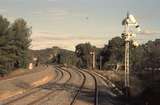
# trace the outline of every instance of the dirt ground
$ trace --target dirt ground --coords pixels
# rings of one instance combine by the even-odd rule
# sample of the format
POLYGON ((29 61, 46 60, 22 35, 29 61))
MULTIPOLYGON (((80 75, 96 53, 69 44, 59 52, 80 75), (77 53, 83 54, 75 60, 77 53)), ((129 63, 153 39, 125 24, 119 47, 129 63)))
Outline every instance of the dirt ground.
POLYGON ((53 71, 50 71, 49 68, 48 68, 41 66, 32 70, 24 71, 20 72, 22 71, 18 70, 10 74, 6 77, 0 80, 0 99, 1 101, 7 98, 14 96, 18 94, 21 94, 30 89, 46 83, 52 79, 53 77, 54 79, 53 71))
POLYGON ((11 78, 19 76, 24 75, 31 73, 37 72, 39 70, 44 69, 45 65, 40 65, 39 67, 35 67, 32 69, 31 70, 27 69, 16 69, 8 74, 6 75, 3 76, 5 77, 1 77, 0 75, 0 80, 8 79, 11 78))

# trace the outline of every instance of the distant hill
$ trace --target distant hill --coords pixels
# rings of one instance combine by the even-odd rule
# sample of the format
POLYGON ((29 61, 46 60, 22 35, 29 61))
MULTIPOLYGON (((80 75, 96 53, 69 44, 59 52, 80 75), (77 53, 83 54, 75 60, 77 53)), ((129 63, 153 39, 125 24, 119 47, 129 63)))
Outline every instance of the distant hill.
POLYGON ((72 65, 76 65, 77 58, 74 52, 69 50, 63 49, 56 47, 51 47, 53 48, 48 48, 40 50, 31 50, 29 51, 30 61, 32 61, 34 57, 39 58, 39 62, 43 64, 48 63, 46 62, 54 63, 54 62, 57 57, 58 54, 60 57, 60 62, 58 63, 72 65))

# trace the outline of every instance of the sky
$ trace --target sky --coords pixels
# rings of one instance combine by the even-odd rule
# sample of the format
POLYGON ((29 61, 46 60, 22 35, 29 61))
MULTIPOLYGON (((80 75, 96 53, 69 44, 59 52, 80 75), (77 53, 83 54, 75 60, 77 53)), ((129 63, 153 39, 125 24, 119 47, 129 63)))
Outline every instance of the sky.
POLYGON ((160 38, 160 0, 0 0, 0 14, 7 18, 12 22, 18 18, 24 18, 28 22, 28 26, 32 28, 32 36, 31 34, 32 42, 31 49, 43 49, 48 47, 57 46, 65 49, 74 50, 75 45, 82 43, 89 42, 94 45, 98 47, 102 47, 112 38, 116 36, 120 36, 123 31, 123 27, 122 27, 121 23, 127 12, 128 11, 135 16, 137 20, 141 27, 142 31, 137 34, 136 40, 140 43, 144 43, 150 40, 155 40, 156 38, 160 38))

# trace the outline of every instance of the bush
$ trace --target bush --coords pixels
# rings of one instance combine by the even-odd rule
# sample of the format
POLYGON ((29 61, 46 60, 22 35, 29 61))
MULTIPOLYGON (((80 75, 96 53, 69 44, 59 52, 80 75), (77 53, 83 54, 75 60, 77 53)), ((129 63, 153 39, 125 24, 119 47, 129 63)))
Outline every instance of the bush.
POLYGON ((3 77, 4 77, 4 75, 8 74, 8 71, 6 69, 0 68, 0 76, 3 77))

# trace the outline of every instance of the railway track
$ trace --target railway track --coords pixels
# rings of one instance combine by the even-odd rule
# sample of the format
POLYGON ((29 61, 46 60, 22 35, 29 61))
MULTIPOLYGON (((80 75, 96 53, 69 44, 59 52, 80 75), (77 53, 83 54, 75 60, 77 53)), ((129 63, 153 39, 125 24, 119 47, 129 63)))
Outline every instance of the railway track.
POLYGON ((91 76, 94 80, 95 85, 94 94, 94 105, 98 105, 98 85, 96 77, 91 73, 87 71, 83 71, 79 69, 75 68, 72 68, 77 70, 75 71, 77 71, 83 76, 83 80, 81 84, 81 85, 73 98, 73 99, 70 104, 71 105, 75 105, 76 103, 76 101, 82 90, 83 89, 86 82, 87 77, 86 77, 85 73, 90 74, 88 75, 92 75, 91 76))
MULTIPOLYGON (((23 94, 20 96, 12 99, 2 104, 5 105, 12 105, 10 104, 17 105, 13 103, 15 103, 19 101, 20 100, 22 100, 28 97, 32 97, 34 95, 38 93, 43 93, 43 95, 37 99, 34 100, 27 104, 25 105, 33 105, 44 98, 54 93, 53 89, 52 91, 45 92, 41 91, 44 90, 46 86, 45 85, 41 85, 43 86, 40 86, 36 88, 31 89, 31 91, 25 94, 23 94)), ((62 79, 64 75, 64 72, 67 72, 63 70, 56 70, 56 77, 55 81, 50 82, 50 85, 53 85, 62 79)), ((71 77, 69 77, 69 79, 65 82, 68 82, 71 77)), ((71 76, 70 73, 69 75, 71 76)))
POLYGON ((99 99, 103 101, 100 101, 100 104, 104 105, 104 103, 107 105, 107 103, 113 105, 129 105, 127 101, 127 104, 126 101, 117 99, 117 97, 124 96, 124 94, 120 88, 116 85, 109 79, 98 73, 94 71, 92 71, 92 75, 93 74, 102 81, 103 81, 103 86, 105 86, 107 90, 110 90, 108 91, 104 90, 102 94, 102 92, 99 93, 99 95, 101 99, 99 99), (106 96, 105 98, 103 93, 107 94, 106 95, 106 96))
MULTIPOLYGON (((74 80, 74 77, 72 80, 72 74, 73 76, 76 71, 82 79, 82 81, 78 86, 77 90, 73 90, 75 91, 73 96, 72 100, 70 100, 68 105, 78 105, 80 96, 81 98, 81 94, 83 95, 84 90, 82 89, 87 89, 86 86, 89 87, 93 85, 94 88, 90 90, 90 89, 86 91, 91 91, 94 95, 90 97, 90 101, 93 102, 92 105, 98 105, 99 103, 99 91, 98 78, 100 78, 104 81, 105 81, 107 85, 105 86, 109 86, 108 85, 106 78, 99 75, 93 72, 90 72, 86 70, 81 70, 77 68, 73 68, 69 70, 69 69, 58 66, 54 66, 56 72, 55 81, 53 81, 47 84, 31 90, 29 93, 24 94, 21 96, 11 100, 3 104, 4 105, 44 105, 41 103, 45 103, 44 104, 48 101, 49 101, 49 97, 54 96, 59 92, 61 91, 61 90, 57 88, 56 90, 55 86, 56 84, 60 84, 61 88, 62 87, 68 88, 64 86, 66 85, 67 86, 73 86, 71 85, 74 80), (92 83, 93 81, 93 84, 87 85, 89 82, 88 80, 90 79, 93 78, 92 83), (27 101, 25 104, 15 104, 13 103, 21 102, 23 101, 27 101), (34 96, 36 97, 32 99, 28 101, 29 100, 26 100, 28 96, 29 97, 34 97, 34 96), (87 79, 87 83, 86 81, 87 79), (67 75, 69 76, 66 76, 67 75)), ((71 87, 70 89, 72 89, 71 87)))
POLYGON ((73 98, 73 99, 70 104, 71 105, 75 105, 76 100, 78 97, 78 96, 80 93, 85 84, 86 80, 86 77, 84 73, 79 71, 79 73, 81 73, 83 77, 83 80, 80 87, 77 92, 73 98))
MULTIPOLYGON (((56 90, 52 90, 52 91, 41 97, 36 100, 35 100, 28 104, 26 105, 34 105, 44 99, 48 97, 56 92, 56 90)), ((67 84, 70 80, 72 76, 70 72, 66 70, 59 68, 61 67, 56 66, 54 67, 58 70, 56 71, 60 71, 62 74, 61 78, 62 77, 63 79, 64 73, 61 71, 63 71, 69 74, 69 78, 65 81, 63 85, 67 84)), ((48 101, 46 100, 44 101, 42 102, 44 103, 46 101, 48 101)), ((55 84, 50 84, 53 85, 55 84)))
POLYGON ((65 82, 68 83, 71 79, 72 75, 71 72, 70 72, 67 70, 63 69, 60 67, 56 66, 56 69, 65 71, 66 72, 69 74, 69 79, 65 82))
MULTIPOLYGON (((95 94, 94 105, 98 105, 99 104, 98 99, 98 98, 100 94, 98 94, 98 87, 97 78, 101 78, 102 82, 103 80, 105 84, 104 86, 108 88, 110 88, 111 92, 115 93, 111 95, 119 96, 123 95, 123 92, 113 83, 111 82, 113 81, 111 81, 105 77, 98 73, 94 72, 95 71, 90 72, 87 70, 83 70, 83 72, 87 72, 89 74, 94 78, 95 84, 96 85, 95 88, 96 86, 95 90, 95 94)), ((77 69, 76 67, 75 69, 77 69)))
MULTIPOLYGON (((113 83, 111 83, 113 82, 100 74, 95 72, 96 71, 91 71, 91 72, 87 70, 83 70, 83 72, 87 72, 89 74, 94 78, 95 84, 96 85, 95 88, 96 86, 95 90, 94 105, 98 105, 102 103, 98 101, 100 100, 98 99, 101 95, 102 94, 97 91, 99 91, 97 79, 100 78, 100 80, 104 81, 105 85, 103 85, 107 88, 110 88, 111 89, 111 93, 112 92, 116 95, 114 96, 119 96, 123 95, 123 92, 113 83)), ((113 104, 118 103, 118 104, 123 102, 118 101, 116 102, 110 101, 113 99, 109 99, 109 97, 104 98, 107 99, 109 103, 113 103, 111 104, 115 103, 113 104)))
MULTIPOLYGON (((82 74, 84 78, 82 82, 83 82, 81 86, 78 90, 71 103, 67 105, 74 105, 75 101, 78 96, 78 95, 83 87, 85 83, 86 79, 85 81, 86 78, 84 74, 82 74)), ((65 86, 71 79, 72 75, 70 71, 66 69, 60 67, 60 66, 56 66, 54 67, 58 70, 62 70, 68 72, 68 73, 70 76, 70 77, 66 82, 64 85, 65 86)), ((41 104, 43 105, 43 102, 45 105, 45 101, 44 100, 41 104)), ((35 105, 35 101, 34 104, 27 104, 30 105, 35 105)), ((47 99, 46 102, 48 101, 47 99)), ((47 95, 46 97, 48 97, 47 95)), ((49 95, 50 95, 50 94, 49 93, 49 95)), ((45 97, 44 96, 44 98, 45 98, 45 97)))
POLYGON ((87 71, 84 72, 86 72, 92 76, 94 80, 95 84, 95 91, 94 95, 95 93, 94 101, 94 105, 98 105, 99 101, 98 103, 98 85, 97 78, 91 73, 87 71))
POLYGON ((110 87, 112 92, 116 94, 115 95, 119 96, 124 94, 123 93, 114 83, 111 83, 113 82, 100 74, 94 71, 92 71, 94 75, 95 75, 99 77, 105 82, 105 86, 108 87, 110 87))

